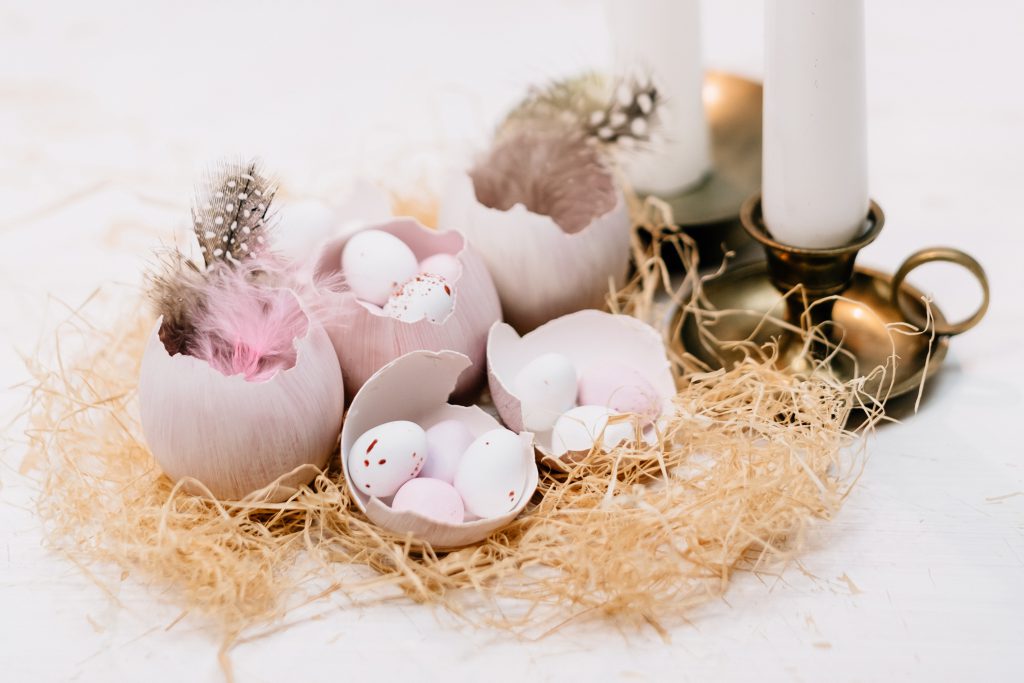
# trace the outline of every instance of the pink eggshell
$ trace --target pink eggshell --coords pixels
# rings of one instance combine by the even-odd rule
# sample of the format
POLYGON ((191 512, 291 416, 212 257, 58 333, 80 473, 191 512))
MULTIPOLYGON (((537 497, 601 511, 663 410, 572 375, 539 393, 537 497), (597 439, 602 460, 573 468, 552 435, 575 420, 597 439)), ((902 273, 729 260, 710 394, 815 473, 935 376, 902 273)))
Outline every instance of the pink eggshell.
POLYGON ((424 258, 419 264, 419 269, 420 273, 436 275, 441 277, 453 285, 462 271, 457 258, 447 253, 439 253, 424 258))
POLYGON ((420 477, 436 479, 449 483, 453 483, 456 470, 464 452, 474 440, 474 435, 464 423, 458 420, 443 420, 426 430, 427 448, 428 455, 427 460, 421 472, 420 477))
POLYGON ((421 477, 406 482, 396 493, 391 505, 392 510, 399 512, 404 511, 413 512, 429 519, 446 524, 461 524, 464 520, 464 504, 461 497, 452 485, 441 480, 421 477))
POLYGON ((640 373, 630 367, 617 363, 610 362, 592 366, 582 373, 579 380, 578 405, 596 405, 605 406, 619 413, 627 413, 639 415, 649 421, 656 419, 660 413, 660 401, 657 393, 653 387, 640 373))

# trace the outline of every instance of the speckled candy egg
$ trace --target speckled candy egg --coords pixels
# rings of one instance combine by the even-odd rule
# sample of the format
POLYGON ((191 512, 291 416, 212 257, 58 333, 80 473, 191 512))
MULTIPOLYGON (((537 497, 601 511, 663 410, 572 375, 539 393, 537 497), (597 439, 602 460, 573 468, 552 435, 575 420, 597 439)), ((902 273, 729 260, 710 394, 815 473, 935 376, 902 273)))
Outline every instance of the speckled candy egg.
POLYGON ((435 275, 421 274, 415 276, 403 284, 401 288, 390 296, 382 309, 385 314, 405 322, 414 322, 425 319, 435 323, 443 322, 452 311, 454 304, 453 289, 444 279, 435 275))
POLYGON ((394 495, 402 485, 419 474, 427 457, 427 441, 425 432, 420 426, 412 422, 402 420, 382 424, 363 433, 355 442, 348 455, 348 465, 349 475, 357 489, 371 496, 384 498, 394 495))
POLYGON ((523 443, 515 433, 505 428, 498 428, 484 433, 476 439, 464 453, 455 477, 454 486, 462 498, 468 511, 480 518, 496 517, 507 513, 515 507, 523 493, 528 474, 523 456, 523 443))

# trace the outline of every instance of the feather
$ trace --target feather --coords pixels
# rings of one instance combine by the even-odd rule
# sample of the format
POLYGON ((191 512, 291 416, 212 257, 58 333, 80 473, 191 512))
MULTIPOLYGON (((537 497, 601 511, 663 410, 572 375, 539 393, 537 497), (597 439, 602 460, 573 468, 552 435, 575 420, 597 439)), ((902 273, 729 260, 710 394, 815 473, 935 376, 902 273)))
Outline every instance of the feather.
POLYGON ((190 354, 205 361, 225 375, 243 374, 247 381, 264 381, 280 370, 292 367, 296 361, 295 340, 305 335, 310 321, 299 304, 296 296, 289 290, 267 288, 255 282, 243 269, 219 267, 208 280, 204 306, 196 318, 190 354))
POLYGON ((516 131, 545 123, 559 123, 582 134, 586 138, 608 147, 632 148, 650 141, 652 132, 657 128, 662 98, 650 78, 636 76, 611 79, 595 72, 587 72, 572 78, 554 81, 544 86, 532 88, 522 102, 508 114, 497 135, 499 140, 516 131))
POLYGON ((145 277, 145 290, 155 313, 164 318, 159 334, 169 354, 187 353, 190 340, 194 333, 194 321, 205 306, 206 279, 202 270, 178 249, 157 253, 157 263, 147 271, 145 277))
POLYGON ((550 216, 566 233, 575 233, 590 225, 593 220, 614 208, 618 197, 614 178, 601 150, 579 133, 568 133, 560 126, 537 126, 531 129, 524 128, 509 134, 495 144, 470 172, 478 201, 492 209, 507 210, 520 203, 534 213, 550 216))
POLYGON ((266 252, 271 220, 270 207, 277 190, 276 185, 264 172, 260 163, 254 160, 249 162, 233 161, 223 162, 207 175, 206 179, 197 187, 195 204, 192 211, 193 225, 206 266, 220 261, 236 264, 266 252))

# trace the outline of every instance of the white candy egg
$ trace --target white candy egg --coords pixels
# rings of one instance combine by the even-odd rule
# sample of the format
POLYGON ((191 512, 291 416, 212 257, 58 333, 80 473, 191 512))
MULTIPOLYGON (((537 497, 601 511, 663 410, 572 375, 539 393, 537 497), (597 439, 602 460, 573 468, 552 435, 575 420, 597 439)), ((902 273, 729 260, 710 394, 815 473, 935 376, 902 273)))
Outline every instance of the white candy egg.
POLYGON ((556 455, 561 455, 567 452, 589 452, 601 437, 601 450, 605 452, 622 443, 635 440, 635 428, 629 420, 609 424, 609 418, 618 414, 605 406, 587 405, 573 408, 558 418, 552 431, 552 443, 556 455))
POLYGON ((460 274, 462 269, 457 258, 448 253, 440 253, 429 256, 419 263, 420 272, 426 274, 430 274, 438 276, 450 283, 455 283, 460 274))
POLYGON ((396 289, 418 273, 419 265, 413 252, 402 240, 388 233, 378 230, 364 230, 351 237, 346 243, 341 256, 341 267, 347 284, 357 298, 382 306, 396 289))
POLYGON ((385 423, 364 432, 354 443, 348 455, 348 469, 352 482, 359 491, 378 498, 384 498, 394 495, 402 485, 420 473, 428 454, 426 434, 420 426, 412 422, 402 420, 385 423))
POLYGON ((435 275, 422 274, 415 276, 403 284, 401 288, 390 296, 383 308, 385 314, 405 322, 415 322, 425 318, 434 323, 442 322, 451 312, 454 305, 453 289, 444 279, 435 275))
POLYGON ((428 458, 419 476, 440 480, 451 484, 454 480, 458 465, 464 453, 474 440, 473 434, 465 424, 458 420, 443 420, 426 430, 427 450, 428 458))
POLYGON ((559 417, 574 406, 578 389, 576 371, 572 363, 565 355, 552 352, 536 357, 522 368, 516 376, 514 382, 514 391, 521 404, 524 429, 534 432, 544 432, 551 428, 559 417))
POLYGON ((522 495, 527 479, 527 465, 532 463, 531 459, 523 457, 523 443, 515 433, 507 429, 499 428, 484 433, 475 440, 464 453, 455 476, 454 485, 463 500, 468 511, 480 518, 496 517, 506 513, 514 508, 522 495))

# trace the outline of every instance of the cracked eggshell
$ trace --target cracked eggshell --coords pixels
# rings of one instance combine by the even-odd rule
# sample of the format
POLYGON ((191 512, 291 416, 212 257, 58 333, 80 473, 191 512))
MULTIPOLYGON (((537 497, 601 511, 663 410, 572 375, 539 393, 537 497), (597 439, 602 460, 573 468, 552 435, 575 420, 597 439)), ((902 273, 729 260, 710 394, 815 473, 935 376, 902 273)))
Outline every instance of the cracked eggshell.
POLYGON ((497 420, 477 406, 452 405, 446 401, 458 378, 473 365, 467 356, 453 351, 413 351, 387 364, 370 377, 352 401, 341 435, 341 455, 346 483, 356 505, 376 524, 397 534, 411 533, 414 538, 430 543, 436 549, 455 548, 475 543, 512 521, 526 506, 537 487, 538 473, 534 460, 533 435, 527 432, 519 434, 528 478, 524 489, 511 510, 499 517, 466 521, 460 524, 451 524, 435 521, 411 511, 394 511, 386 502, 355 489, 348 473, 348 455, 358 437, 371 428, 395 420, 411 420, 427 430, 444 420, 458 420, 467 426, 475 438, 500 426, 497 420))
POLYGON ((226 376, 201 359, 181 354, 169 355, 159 337, 160 319, 151 331, 142 359, 138 391, 144 439, 162 469, 174 482, 185 478, 184 490, 197 495, 211 495, 222 500, 238 500, 247 496, 262 501, 278 502, 287 499, 297 488, 313 479, 326 465, 337 443, 344 410, 343 378, 334 350, 324 329, 310 320, 305 336, 295 339, 296 363, 261 382, 248 382, 240 375, 226 376))
MULTIPOLYGON (((490 392, 496 408, 506 426, 517 432, 524 429, 521 401, 515 390, 515 379, 523 367, 539 356, 552 352, 566 355, 580 374, 591 367, 612 361, 630 367, 648 382, 657 394, 662 406, 662 415, 671 412, 676 390, 670 364, 662 338, 656 330, 636 318, 593 310, 584 310, 557 318, 522 336, 506 323, 495 323, 489 334, 487 348, 490 392)), ((555 469, 566 470, 565 458, 557 457, 552 438, 552 429, 535 433, 535 443, 538 459, 555 469)))
POLYGON ((410 247, 420 262, 435 254, 449 254, 458 260, 461 270, 456 280, 450 283, 454 299, 451 312, 440 321, 435 322, 425 318, 411 322, 399 320, 358 300, 349 289, 329 289, 340 269, 340 256, 351 234, 328 241, 321 250, 314 269, 314 281, 321 283, 317 296, 327 331, 335 347, 345 377, 346 389, 351 396, 381 367, 408 352, 419 350, 452 350, 470 357, 473 366, 460 377, 455 389, 456 398, 467 400, 482 387, 485 371, 485 349, 488 330, 495 321, 501 320, 501 308, 496 290, 484 262, 458 232, 432 230, 409 218, 396 218, 362 228, 384 231, 397 237, 410 247))
POLYGON ((618 289, 626 277, 630 255, 631 224, 625 199, 621 191, 616 189, 617 199, 614 207, 578 232, 567 233, 549 216, 533 213, 520 203, 507 210, 491 209, 477 200, 472 179, 462 172, 451 179, 442 198, 438 224, 440 228, 460 231, 480 254, 489 268, 500 298, 505 320, 523 334, 556 317, 576 311, 603 306, 612 281, 618 289))

